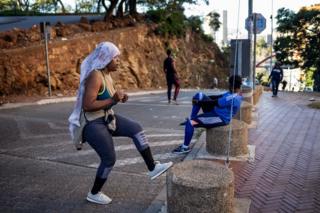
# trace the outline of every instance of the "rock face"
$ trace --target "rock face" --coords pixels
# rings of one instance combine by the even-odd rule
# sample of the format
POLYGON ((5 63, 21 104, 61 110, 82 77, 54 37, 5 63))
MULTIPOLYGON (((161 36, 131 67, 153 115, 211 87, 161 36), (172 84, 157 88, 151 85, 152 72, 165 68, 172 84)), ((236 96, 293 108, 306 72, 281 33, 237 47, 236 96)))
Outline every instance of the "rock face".
POLYGON ((211 161, 203 160, 193 160, 191 161, 185 161, 174 165, 167 173, 167 195, 168 213, 229 213, 234 212, 233 204, 234 192, 234 177, 232 171, 220 164, 211 161))
MULTIPOLYGON (((139 88, 143 89, 165 87, 166 84, 163 72, 163 61, 166 56, 166 48, 171 47, 176 55, 176 65, 180 78, 182 88, 199 86, 203 88, 211 86, 214 78, 225 79, 228 73, 227 66, 224 59, 217 46, 212 43, 206 43, 200 39, 194 33, 188 33, 186 38, 169 40, 156 36, 148 25, 142 24, 132 27, 120 28, 113 30, 96 33, 92 32, 79 34, 75 36, 62 39, 54 35, 54 39, 50 40, 49 45, 49 63, 51 74, 51 80, 53 93, 63 93, 67 91, 75 91, 78 87, 79 81, 80 65, 82 61, 95 47, 99 42, 106 41, 110 41, 116 44, 119 48, 121 52, 121 66, 118 72, 114 73, 113 77, 117 87, 125 89, 132 89, 139 88)), ((47 75, 45 57, 45 50, 43 42, 38 41, 29 46, 7 49, 0 49, 0 96, 6 95, 45 94, 47 91, 47 75)), ((61 24, 61 34, 68 35, 69 30, 75 28, 72 25, 70 29, 61 24)), ((8 41, 19 39, 20 30, 17 37, 15 33, 7 36, 8 41)), ((81 26, 76 29, 81 33, 81 26)), ((36 33, 29 36, 36 37, 36 33)), ((87 23, 81 23, 83 26, 87 23)))

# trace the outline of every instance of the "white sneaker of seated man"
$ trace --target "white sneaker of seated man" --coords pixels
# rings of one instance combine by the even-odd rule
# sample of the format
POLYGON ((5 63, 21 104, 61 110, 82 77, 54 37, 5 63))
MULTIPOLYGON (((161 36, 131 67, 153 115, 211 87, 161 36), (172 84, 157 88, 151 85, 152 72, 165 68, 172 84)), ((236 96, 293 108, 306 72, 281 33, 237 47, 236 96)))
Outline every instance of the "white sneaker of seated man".
POLYGON ((104 205, 111 203, 112 199, 110 198, 106 195, 101 192, 96 193, 98 194, 93 194, 90 192, 89 192, 86 199, 90 202, 104 205))
POLYGON ((161 163, 158 161, 156 161, 155 167, 153 171, 148 172, 148 174, 151 180, 153 180, 168 170, 173 164, 172 162, 165 163, 161 163))

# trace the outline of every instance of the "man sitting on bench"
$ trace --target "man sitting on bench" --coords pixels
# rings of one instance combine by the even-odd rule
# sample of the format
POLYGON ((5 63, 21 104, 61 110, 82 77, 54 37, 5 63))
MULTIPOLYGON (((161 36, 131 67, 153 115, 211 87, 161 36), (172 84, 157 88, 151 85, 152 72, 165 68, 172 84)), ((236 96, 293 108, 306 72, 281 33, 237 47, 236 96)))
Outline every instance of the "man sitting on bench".
POLYGON ((229 124, 231 120, 236 114, 240 108, 242 100, 242 96, 239 95, 242 82, 241 76, 236 75, 229 77, 229 91, 221 95, 215 96, 206 96, 204 93, 200 92, 195 95, 192 100, 193 107, 191 113, 190 118, 187 118, 185 122, 181 123, 181 125, 185 125, 185 130, 184 143, 180 145, 180 146, 173 150, 173 153, 180 154, 187 153, 191 151, 189 147, 195 128, 199 127, 210 128, 221 126, 229 124), (199 110, 202 109, 203 113, 198 115, 199 110), (231 115, 232 110, 232 117, 231 115))

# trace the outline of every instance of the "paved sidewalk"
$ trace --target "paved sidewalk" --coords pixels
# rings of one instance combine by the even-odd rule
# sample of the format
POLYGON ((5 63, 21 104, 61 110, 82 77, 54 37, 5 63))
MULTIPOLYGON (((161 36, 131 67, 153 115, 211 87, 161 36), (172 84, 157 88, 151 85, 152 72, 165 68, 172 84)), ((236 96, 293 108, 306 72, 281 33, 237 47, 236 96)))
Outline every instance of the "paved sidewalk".
MULTIPOLYGON (((246 163, 234 170, 236 181, 236 197, 242 197, 250 198, 252 202, 250 212, 320 212, 320 200, 319 196, 320 190, 320 110, 311 109, 307 105, 312 94, 294 93, 281 93, 279 98, 272 98, 270 93, 264 93, 257 107, 259 116, 257 128, 249 131, 249 143, 256 145, 255 161, 251 163, 246 163)), ((320 101, 319 94, 316 100, 320 101)))

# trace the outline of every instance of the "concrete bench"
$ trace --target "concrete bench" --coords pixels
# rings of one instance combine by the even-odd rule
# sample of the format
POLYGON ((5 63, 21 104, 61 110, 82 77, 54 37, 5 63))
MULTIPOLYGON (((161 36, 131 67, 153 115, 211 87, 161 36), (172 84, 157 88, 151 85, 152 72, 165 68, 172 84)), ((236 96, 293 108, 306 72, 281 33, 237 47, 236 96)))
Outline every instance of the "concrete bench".
POLYGON ((223 165, 207 160, 193 160, 189 161, 184 161, 173 166, 167 173, 167 209, 168 213, 222 213, 220 212, 230 213, 234 212, 234 177, 232 171, 223 165))
MULTIPOLYGON (((227 145, 228 145, 230 124, 228 125, 219 127, 211 128, 206 130, 206 149, 209 154, 220 155, 226 155, 227 145)), ((234 119, 232 121, 232 131, 229 155, 234 157, 242 155, 246 155, 248 152, 248 126, 245 122, 234 119)))
POLYGON ((252 120, 252 104, 245 101, 244 100, 241 104, 240 110, 237 113, 234 118, 238 120, 240 120, 246 122, 247 124, 251 124, 252 120))

